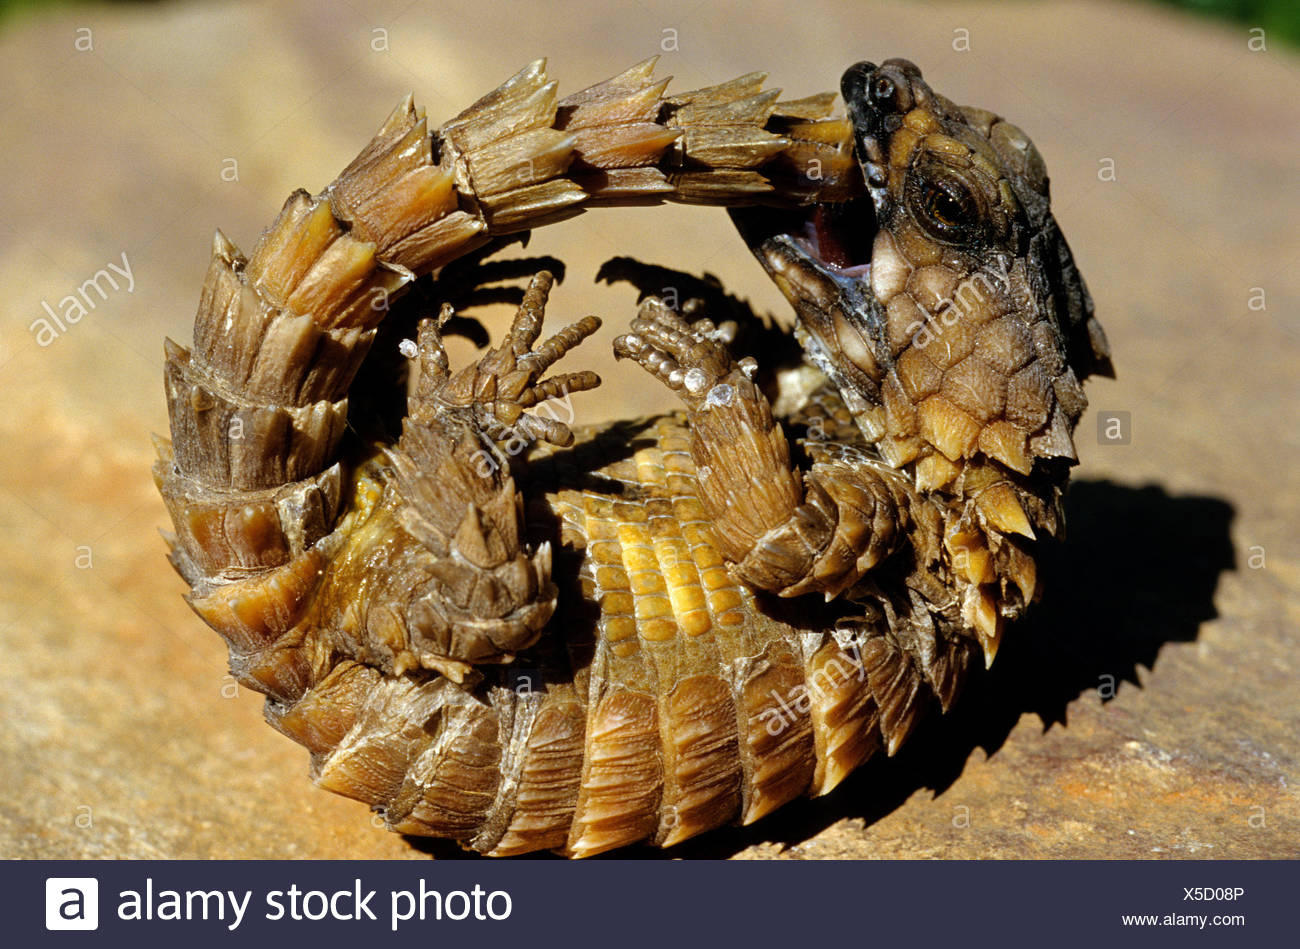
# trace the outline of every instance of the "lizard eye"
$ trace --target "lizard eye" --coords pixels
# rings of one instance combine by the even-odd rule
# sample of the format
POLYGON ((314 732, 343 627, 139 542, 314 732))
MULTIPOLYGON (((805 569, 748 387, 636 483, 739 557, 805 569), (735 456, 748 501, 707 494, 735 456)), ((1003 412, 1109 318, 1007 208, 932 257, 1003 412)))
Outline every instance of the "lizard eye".
POLYGON ((968 203, 963 198, 939 187, 930 186, 926 191, 924 197, 926 212, 936 223, 944 227, 959 227, 969 214, 968 203))
POLYGON ((923 172, 913 177, 907 194, 909 208, 918 224, 931 236, 946 243, 969 243, 979 238, 983 231, 983 207, 974 190, 960 178, 951 174, 928 175, 923 172))

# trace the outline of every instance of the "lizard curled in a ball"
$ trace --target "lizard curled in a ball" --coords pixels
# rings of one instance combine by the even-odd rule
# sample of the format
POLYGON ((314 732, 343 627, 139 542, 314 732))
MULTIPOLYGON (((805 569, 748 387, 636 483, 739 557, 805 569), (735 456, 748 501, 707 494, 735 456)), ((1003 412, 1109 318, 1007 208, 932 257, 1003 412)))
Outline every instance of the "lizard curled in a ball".
POLYGON ((396 832, 447 837, 497 856, 551 848, 580 857, 641 841, 665 847, 726 822, 751 822, 801 794, 824 794, 878 749, 894 754, 932 699, 949 709, 972 662, 992 662, 1005 628, 1038 595, 1037 546, 1062 530, 1060 500, 1075 457, 1071 433, 1086 405, 1079 381, 1110 368, 1105 340, 1049 204, 1044 162, 1021 130, 988 111, 958 107, 931 90, 908 61, 853 65, 841 80, 847 117, 833 117, 834 94, 781 102, 759 74, 673 96, 647 63, 562 100, 538 61, 436 131, 408 99, 325 192, 294 194, 247 258, 218 233, 189 350, 168 341, 165 375, 172 439, 160 440, 156 477, 172 517, 171 561, 190 586, 189 604, 229 642, 232 674, 267 697, 267 720, 309 750, 316 783, 370 804, 396 832), (614 347, 681 396, 680 413, 571 430, 555 405, 600 382, 591 372, 546 373, 599 325, 590 316, 542 340, 550 274, 534 276, 506 339, 467 368, 450 368, 440 337, 451 307, 429 315, 402 348, 417 373, 399 438, 386 438, 368 414, 376 403, 374 359, 395 359, 396 340, 377 335, 390 298, 427 273, 435 294, 448 264, 493 240, 600 206, 669 200, 728 206, 742 236, 795 310, 804 365, 774 365, 771 352, 732 356, 733 326, 648 298, 614 347))

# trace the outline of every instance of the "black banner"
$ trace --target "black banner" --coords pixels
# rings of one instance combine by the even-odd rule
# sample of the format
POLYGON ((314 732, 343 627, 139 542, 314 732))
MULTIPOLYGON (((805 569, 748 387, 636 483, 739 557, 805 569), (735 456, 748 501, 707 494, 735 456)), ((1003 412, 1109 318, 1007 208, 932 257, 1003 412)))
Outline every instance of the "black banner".
POLYGON ((444 939, 486 940, 485 945, 537 943, 570 947, 799 946, 937 946, 952 943, 994 946, 1256 946, 1295 945, 1296 862, 801 862, 625 861, 601 859, 584 862, 494 861, 454 862, 11 862, 2 864, 6 945, 227 946, 251 939, 254 945, 279 945, 288 939, 316 949, 378 939, 386 945, 434 946, 444 939))

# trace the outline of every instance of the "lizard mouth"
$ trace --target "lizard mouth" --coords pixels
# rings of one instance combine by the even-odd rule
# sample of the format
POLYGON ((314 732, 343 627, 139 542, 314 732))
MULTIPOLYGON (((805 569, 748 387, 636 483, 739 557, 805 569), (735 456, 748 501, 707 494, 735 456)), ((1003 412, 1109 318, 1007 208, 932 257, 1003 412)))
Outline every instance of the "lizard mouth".
POLYGON ((872 248, 877 228, 874 206, 870 197, 862 196, 846 202, 831 204, 815 204, 805 216, 803 234, 792 235, 797 245, 808 255, 809 259, 842 276, 869 280, 872 248))
POLYGON ((736 228, 767 273, 798 313, 802 322, 829 351, 835 349, 834 312, 868 313, 874 301, 871 289, 872 251, 879 226, 875 205, 870 195, 859 195, 844 202, 816 203, 801 207, 749 207, 732 209, 730 213, 736 228))
POLYGON ((776 208, 754 207, 732 209, 731 216, 746 243, 771 273, 767 258, 777 243, 785 244, 801 258, 803 267, 817 272, 816 276, 838 282, 848 279, 868 283, 871 269, 871 252, 878 226, 874 205, 870 196, 863 195, 843 202, 813 204, 800 208, 776 208))
POLYGON ((879 382, 881 342, 883 323, 871 287, 871 253, 879 227, 874 205, 869 195, 842 202, 791 209, 741 208, 732 210, 732 219, 754 255, 799 316, 795 333, 808 359, 825 372, 842 392, 860 393, 863 398, 873 399, 879 382))

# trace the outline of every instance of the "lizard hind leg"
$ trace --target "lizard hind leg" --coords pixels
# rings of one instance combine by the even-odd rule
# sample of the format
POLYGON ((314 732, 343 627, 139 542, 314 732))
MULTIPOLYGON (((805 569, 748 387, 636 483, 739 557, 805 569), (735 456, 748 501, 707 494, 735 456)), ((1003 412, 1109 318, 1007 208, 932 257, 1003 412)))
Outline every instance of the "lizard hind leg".
POLYGON ((425 319, 421 325, 417 348, 420 355, 420 378, 410 408, 413 422, 428 424, 436 415, 467 411, 473 423, 492 439, 522 438, 529 442, 541 439, 558 445, 569 445, 573 436, 566 423, 560 422, 547 402, 567 400, 569 394, 598 387, 600 379, 593 371, 566 372, 543 380, 541 376, 556 362, 599 328, 601 320, 591 315, 569 325, 538 345, 545 309, 554 278, 549 271, 540 271, 531 279, 505 341, 482 356, 477 362, 451 375, 438 330, 455 312, 445 304, 436 323, 425 319))
POLYGON ((511 474, 511 458, 539 439, 566 444, 574 435, 547 403, 600 384, 593 372, 572 372, 541 378, 557 360, 597 329, 599 320, 589 316, 538 343, 551 276, 544 271, 533 278, 506 339, 470 365, 452 372, 438 329, 454 312, 446 305, 437 319, 421 322, 417 342, 403 344, 404 353, 419 360, 419 376, 398 443, 387 450, 381 497, 330 570, 338 615, 325 618, 333 628, 355 628, 355 616, 364 616, 353 654, 375 660, 387 670, 433 669, 461 682, 474 664, 507 662, 536 641, 555 608, 557 589, 551 578, 550 544, 529 544, 525 530, 522 499, 511 474))

